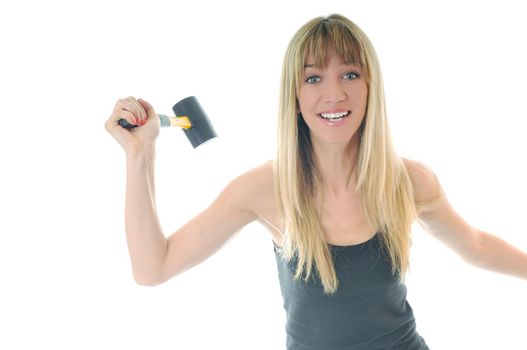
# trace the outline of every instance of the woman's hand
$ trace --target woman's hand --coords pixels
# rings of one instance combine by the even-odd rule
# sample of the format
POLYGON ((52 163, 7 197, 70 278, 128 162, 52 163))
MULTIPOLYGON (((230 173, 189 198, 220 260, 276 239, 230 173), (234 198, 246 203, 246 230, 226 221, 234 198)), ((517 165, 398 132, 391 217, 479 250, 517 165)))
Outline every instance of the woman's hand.
POLYGON ((127 155, 134 155, 144 150, 148 147, 153 147, 159 134, 160 122, 158 117, 155 112, 153 107, 147 102, 141 99, 137 99, 133 97, 128 97, 124 99, 119 99, 116 103, 111 115, 104 125, 106 129, 117 141, 123 148, 127 155), (128 123, 139 126, 132 129, 125 129, 117 122, 121 119, 125 119, 128 123))

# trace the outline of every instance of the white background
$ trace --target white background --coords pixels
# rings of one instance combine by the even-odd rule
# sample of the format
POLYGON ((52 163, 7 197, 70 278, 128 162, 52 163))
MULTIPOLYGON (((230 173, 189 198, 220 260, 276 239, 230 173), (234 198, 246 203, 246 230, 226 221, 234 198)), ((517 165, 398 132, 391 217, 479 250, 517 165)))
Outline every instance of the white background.
MULTIPOLYGON (((283 1, 281 5, 266 2, 198 1, 157 1, 84 2, 52 1, 4 1, 0 7, 0 121, 0 349, 282 349, 285 343, 284 319, 271 239, 256 223, 245 228, 222 250, 200 266, 156 288, 141 287, 133 283, 124 234, 124 153, 103 128, 116 100, 130 95, 151 101, 158 113, 171 113, 171 105, 187 96, 196 94, 215 125, 220 138, 194 151, 180 129, 163 129, 159 138, 156 173, 159 214, 167 235, 207 206, 230 179, 243 171, 274 157, 278 88, 282 57, 289 39, 300 26, 315 16, 342 13, 363 28, 375 45, 383 68, 391 128, 400 155, 424 162, 437 173, 453 205, 472 225, 495 234, 527 252, 525 158, 527 55, 525 10, 516 1, 475 2, 283 1)), ((411 273, 407 280, 409 302, 414 310, 419 331, 432 349, 526 349, 527 281, 476 269, 415 226, 411 273)))

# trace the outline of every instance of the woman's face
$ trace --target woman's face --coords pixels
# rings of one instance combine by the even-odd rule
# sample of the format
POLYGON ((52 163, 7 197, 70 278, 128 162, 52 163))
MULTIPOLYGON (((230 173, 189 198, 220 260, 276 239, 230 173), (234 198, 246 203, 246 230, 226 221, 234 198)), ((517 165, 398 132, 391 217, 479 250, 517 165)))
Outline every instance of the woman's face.
POLYGON ((304 69, 304 75, 297 96, 299 107, 303 117, 310 130, 312 140, 316 142, 323 142, 348 144, 359 128, 363 120, 365 114, 367 103, 368 87, 361 70, 358 66, 345 64, 339 56, 331 55, 326 67, 320 68, 315 67, 312 59, 308 58, 304 69))

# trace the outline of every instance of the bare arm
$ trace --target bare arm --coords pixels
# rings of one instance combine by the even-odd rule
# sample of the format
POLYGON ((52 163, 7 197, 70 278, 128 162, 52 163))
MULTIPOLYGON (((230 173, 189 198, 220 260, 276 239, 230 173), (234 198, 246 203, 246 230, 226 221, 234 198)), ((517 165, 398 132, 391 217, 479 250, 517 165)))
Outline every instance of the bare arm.
POLYGON ((158 280, 161 268, 165 259, 167 248, 167 241, 161 229, 156 210, 154 186, 154 149, 152 145, 139 154, 127 156, 127 171, 125 217, 125 227, 129 253, 131 260, 133 275, 138 284, 149 285, 158 280))
POLYGON ((495 272, 510 275, 519 278, 527 280, 527 254, 498 237, 489 233, 478 231, 481 237, 482 249, 479 263, 477 265, 478 267, 495 272))
POLYGON ((203 261, 218 250, 244 226, 257 218, 250 207, 252 178, 250 173, 241 176, 232 181, 221 193, 211 205, 175 232, 167 240, 162 232, 156 213, 153 188, 154 184, 153 173, 153 162, 140 159, 129 160, 126 207, 126 225, 127 239, 135 280, 141 285, 155 285, 160 284, 203 261))
POLYGON ((127 158, 127 174, 125 220, 127 241, 135 280, 141 285, 155 285, 165 281, 202 261, 215 252, 241 228, 256 218, 253 204, 257 198, 261 171, 256 170, 243 175, 232 181, 211 205, 195 218, 178 230, 168 240, 163 233, 157 215, 155 200, 154 176, 155 140, 159 132, 159 121, 152 107, 144 101, 130 98, 118 101, 111 116, 106 124, 106 128, 125 150, 127 158), (130 122, 141 126, 132 131, 123 129, 117 122, 121 118, 125 118, 130 122))
POLYGON ((166 257, 162 271, 161 280, 162 282, 198 264, 216 252, 238 232, 244 226, 258 218, 255 212, 253 203, 258 199, 258 194, 254 191, 259 191, 259 187, 256 181, 260 171, 255 169, 238 177, 228 184, 210 206, 176 231, 169 237, 166 257))
POLYGON ((448 201, 435 174, 419 163, 410 161, 405 161, 414 186, 415 195, 418 206, 418 221, 425 230, 448 246, 467 262, 477 267, 521 278, 527 279, 527 255, 523 252, 496 236, 479 230, 468 224, 452 207, 448 201))

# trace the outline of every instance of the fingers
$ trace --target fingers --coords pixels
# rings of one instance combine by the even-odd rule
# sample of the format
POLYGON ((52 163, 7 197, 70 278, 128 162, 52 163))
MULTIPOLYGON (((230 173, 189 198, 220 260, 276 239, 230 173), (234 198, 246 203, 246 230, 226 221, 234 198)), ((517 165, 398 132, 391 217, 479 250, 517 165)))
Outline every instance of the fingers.
POLYGON ((130 96, 126 98, 117 100, 112 113, 105 125, 106 130, 116 138, 122 144, 125 143, 120 141, 129 140, 130 132, 131 130, 137 131, 137 129, 130 129, 122 127, 119 123, 120 119, 125 119, 129 124, 137 126, 144 126, 140 128, 146 132, 143 136, 147 135, 155 139, 159 131, 159 120, 151 104, 144 100, 135 98, 130 96))
POLYGON ((150 104, 143 100, 139 100, 132 97, 117 100, 112 113, 106 122, 105 126, 107 131, 114 137, 127 153, 132 152, 137 152, 144 149, 144 144, 151 144, 158 137, 160 125, 158 118, 150 104), (119 122, 122 118, 132 125, 139 126, 141 128, 134 128, 122 127, 119 122))
POLYGON ((145 111, 148 119, 150 119, 158 116, 156 114, 154 110, 154 109, 151 104, 144 100, 140 98, 137 101, 142 107, 145 111))
POLYGON ((140 121, 132 112, 122 109, 124 110, 119 110, 115 112, 115 116, 117 117, 117 121, 121 119, 125 119, 127 120, 129 124, 136 125, 140 125, 140 121))
POLYGON ((118 100, 114 108, 114 113, 113 113, 115 121, 118 121, 118 119, 125 118, 129 123, 140 126, 145 124, 147 118, 147 114, 145 110, 138 100, 133 97, 126 97, 128 98, 118 100))

